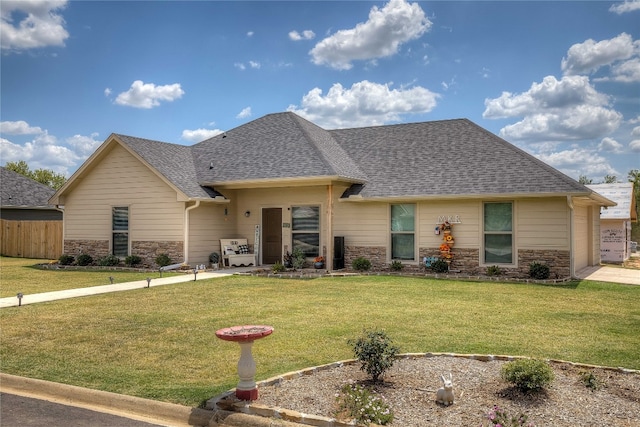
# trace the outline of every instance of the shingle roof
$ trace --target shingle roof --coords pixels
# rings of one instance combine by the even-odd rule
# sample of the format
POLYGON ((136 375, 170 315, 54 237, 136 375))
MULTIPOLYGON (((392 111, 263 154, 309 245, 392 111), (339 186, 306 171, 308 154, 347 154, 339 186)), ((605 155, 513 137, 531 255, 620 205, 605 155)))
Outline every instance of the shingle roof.
POLYGON ((366 179, 353 159, 347 156, 343 148, 334 140, 329 132, 306 120, 292 113, 279 113, 268 115, 192 146, 197 171, 200 181, 205 183, 315 177, 340 177, 344 179, 360 181, 366 179))
POLYGON ((55 192, 55 190, 47 186, 8 169, 0 166, 0 205, 4 207, 53 207, 47 203, 49 199, 55 192))
POLYGON ((366 198, 427 196, 529 194, 570 193, 589 193, 590 191, 576 181, 466 119, 437 121, 350 129, 332 130, 331 134, 367 175, 370 179, 356 194, 352 188, 347 195, 358 194, 366 198))
POLYGON ((199 185, 195 168, 191 147, 117 134, 114 134, 120 141, 124 143, 134 151, 168 180, 172 183, 186 195, 191 198, 214 198, 221 195, 210 188, 199 185))
POLYGON ((190 198, 210 198, 220 194, 208 187, 214 185, 284 179, 325 178, 354 183, 342 197, 357 196, 364 198, 402 198, 450 196, 517 195, 580 194, 589 196, 593 191, 511 144, 466 119, 460 119, 348 129, 326 130, 290 112, 267 115, 190 147, 120 135, 115 135, 190 198))

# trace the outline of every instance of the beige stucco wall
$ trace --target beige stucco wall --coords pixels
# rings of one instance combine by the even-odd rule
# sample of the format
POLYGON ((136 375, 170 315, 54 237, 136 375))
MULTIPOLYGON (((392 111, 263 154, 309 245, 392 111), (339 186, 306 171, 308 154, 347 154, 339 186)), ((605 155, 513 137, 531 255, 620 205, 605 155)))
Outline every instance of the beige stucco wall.
POLYGON ((178 202, 176 192, 118 144, 106 154, 102 161, 96 163, 92 171, 77 182, 75 186, 65 199, 64 232, 64 239, 101 240, 111 240, 112 226, 112 206, 128 206, 130 218, 130 241, 184 241, 184 202, 178 202))

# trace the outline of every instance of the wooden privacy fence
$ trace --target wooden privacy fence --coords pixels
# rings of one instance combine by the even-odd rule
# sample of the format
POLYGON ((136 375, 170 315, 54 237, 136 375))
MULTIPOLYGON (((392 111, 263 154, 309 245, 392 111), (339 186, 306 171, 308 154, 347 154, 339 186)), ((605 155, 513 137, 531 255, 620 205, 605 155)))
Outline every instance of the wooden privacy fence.
POLYGON ((62 221, 22 221, 0 220, 0 254, 7 256, 29 258, 52 259, 57 259, 62 255, 63 245, 63 225, 62 221))

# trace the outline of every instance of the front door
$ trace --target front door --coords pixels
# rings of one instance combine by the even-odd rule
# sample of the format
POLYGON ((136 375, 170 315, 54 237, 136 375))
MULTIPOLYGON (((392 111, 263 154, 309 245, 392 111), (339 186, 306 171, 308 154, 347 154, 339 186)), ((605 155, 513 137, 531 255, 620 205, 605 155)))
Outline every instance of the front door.
POLYGON ((262 236, 263 240, 262 247, 263 252, 262 261, 265 264, 274 264, 277 262, 282 262, 282 208, 266 208, 262 210, 262 236))

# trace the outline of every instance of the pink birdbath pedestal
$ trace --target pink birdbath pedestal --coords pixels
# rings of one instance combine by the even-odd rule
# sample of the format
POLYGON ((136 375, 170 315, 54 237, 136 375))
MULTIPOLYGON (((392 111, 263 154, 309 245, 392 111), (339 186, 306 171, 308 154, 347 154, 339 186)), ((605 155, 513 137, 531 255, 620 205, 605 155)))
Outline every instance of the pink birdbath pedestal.
POLYGON ((254 377, 256 372, 256 364, 252 354, 252 346, 254 341, 269 335, 273 332, 274 328, 272 326, 260 325, 246 325, 244 326, 235 326, 221 329, 216 332, 216 336, 223 340, 236 342, 240 345, 241 353, 237 367, 240 380, 236 389, 236 397, 242 400, 258 400, 258 391, 254 377))

